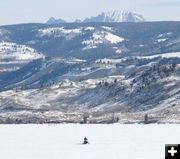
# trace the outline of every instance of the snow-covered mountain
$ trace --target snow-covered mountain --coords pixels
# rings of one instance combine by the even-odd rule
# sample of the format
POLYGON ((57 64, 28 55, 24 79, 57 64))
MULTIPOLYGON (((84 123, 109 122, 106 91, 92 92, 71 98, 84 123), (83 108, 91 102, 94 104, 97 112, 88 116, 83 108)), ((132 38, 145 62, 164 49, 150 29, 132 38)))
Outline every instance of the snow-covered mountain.
POLYGON ((0 72, 0 123, 59 122, 80 122, 84 113, 90 114, 92 123, 101 122, 109 122, 112 118, 112 113, 115 113, 120 119, 120 123, 136 122, 141 123, 145 114, 149 114, 151 118, 151 122, 161 122, 159 123, 173 122, 180 123, 180 107, 179 109, 180 100, 180 22, 152 22, 150 23, 67 23, 53 26, 42 24, 27 24, 7 26, 0 27, 0 70, 6 70, 0 72))
POLYGON ((62 19, 56 19, 53 17, 52 17, 45 23, 48 24, 55 24, 66 23, 66 21, 62 19))
POLYGON ((145 20, 142 15, 141 15, 127 11, 121 11, 118 10, 114 11, 104 12, 94 17, 88 18, 83 21, 84 22, 144 22, 145 20))
MULTIPOLYGON (((86 18, 83 20, 75 20, 75 23, 84 23, 89 22, 87 23, 100 22, 119 22, 117 23, 122 22, 143 22, 147 21, 145 19, 142 15, 127 11, 115 10, 114 11, 104 12, 96 16, 92 17, 86 18)), ((56 19, 52 17, 45 23, 50 24, 58 24, 65 23, 67 22, 61 19, 56 19)))

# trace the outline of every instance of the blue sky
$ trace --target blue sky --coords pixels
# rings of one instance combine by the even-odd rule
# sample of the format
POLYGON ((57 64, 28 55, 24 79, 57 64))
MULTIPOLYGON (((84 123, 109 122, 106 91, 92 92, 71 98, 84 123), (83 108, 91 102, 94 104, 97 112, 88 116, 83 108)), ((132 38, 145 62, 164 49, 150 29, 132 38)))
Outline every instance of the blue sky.
POLYGON ((87 17, 96 15, 104 11, 119 10, 126 10, 141 14, 149 21, 165 21, 163 20, 170 21, 168 20, 176 21, 180 21, 180 0, 0 0, 0 25, 11 24, 23 23, 32 22, 44 22, 51 17, 60 18, 64 19, 68 21, 73 21, 76 19, 83 19, 87 17))

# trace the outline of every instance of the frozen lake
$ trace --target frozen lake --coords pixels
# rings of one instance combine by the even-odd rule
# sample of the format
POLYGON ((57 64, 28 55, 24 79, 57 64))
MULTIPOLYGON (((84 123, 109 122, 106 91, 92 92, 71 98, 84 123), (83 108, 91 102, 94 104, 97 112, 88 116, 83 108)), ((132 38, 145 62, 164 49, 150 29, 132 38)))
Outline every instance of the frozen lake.
POLYGON ((0 125, 0 158, 3 159, 164 159, 165 153, 165 144, 176 144, 180 143, 180 125, 122 125, 118 124, 110 125, 90 125, 68 124, 63 124, 61 125, 0 125), (89 140, 90 144, 88 145, 82 145, 83 139, 86 136, 89 140))

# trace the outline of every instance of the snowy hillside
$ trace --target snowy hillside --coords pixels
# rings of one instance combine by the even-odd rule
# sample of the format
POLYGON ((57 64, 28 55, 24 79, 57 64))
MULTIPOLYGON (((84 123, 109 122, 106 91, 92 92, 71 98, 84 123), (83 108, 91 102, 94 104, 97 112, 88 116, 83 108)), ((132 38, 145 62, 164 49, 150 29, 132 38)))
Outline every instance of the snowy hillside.
POLYGON ((19 45, 14 43, 2 42, 0 44, 0 55, 1 60, 7 60, 12 58, 12 59, 14 58, 16 60, 31 60, 41 58, 45 57, 41 54, 37 53, 35 49, 27 47, 23 45, 19 45))
POLYGON ((97 48, 98 44, 108 43, 111 44, 116 44, 124 41, 124 38, 118 36, 111 33, 112 32, 102 31, 97 32, 99 31, 95 32, 94 32, 91 38, 87 40, 83 41, 82 42, 83 45, 85 45, 84 49, 83 47, 84 50, 87 49, 97 48))
POLYGON ((43 57, 45 56, 39 53, 34 49, 26 46, 24 45, 19 45, 14 43, 4 42, 0 42, 0 72, 9 71, 13 71, 19 69, 22 65, 26 64, 31 61, 34 60, 41 58, 45 58, 43 57))
POLYGON ((39 32, 40 36, 50 36, 50 37, 52 36, 57 37, 61 37, 61 36, 66 38, 67 40, 72 38, 81 33, 81 29, 66 29, 63 27, 57 28, 59 27, 56 27, 54 28, 40 29, 39 32))
POLYGON ((67 122, 78 123, 82 122, 83 116, 88 113, 88 123, 110 123, 114 122, 125 123, 143 123, 145 114, 149 114, 149 123, 180 123, 179 113, 180 114, 180 52, 180 22, 161 22, 155 23, 151 23, 65 23, 57 25, 37 24, 26 24, 0 27, 0 87, 0 123, 60 123, 67 122))
POLYGON ((173 53, 168 53, 160 54, 149 56, 137 56, 137 58, 142 58, 143 60, 143 58, 147 59, 151 59, 159 57, 166 58, 176 58, 176 57, 180 58, 180 52, 171 52, 173 53))
POLYGON ((148 56, 165 53, 178 52, 180 51, 179 42, 180 31, 178 22, 162 22, 160 23, 62 23, 58 25, 32 24, 13 26, 0 27, 1 33, 0 40, 3 41, 25 45, 34 49, 38 52, 42 53, 46 56, 56 56, 65 58, 69 58, 73 57, 86 60, 102 58, 106 58, 116 56, 148 56))
POLYGON ((126 59, 101 59, 91 62, 75 59, 69 60, 65 60, 57 58, 53 58, 49 60, 37 61, 32 62, 28 66, 23 68, 16 72, 7 74, 1 77, 1 89, 5 90, 0 93, 1 112, 0 117, 1 122, 16 122, 15 118, 22 122, 53 122, 61 122, 66 121, 77 122, 79 123, 82 119, 82 112, 87 112, 93 117, 89 120, 94 123, 101 122, 109 122, 111 119, 111 113, 115 111, 120 123, 133 122, 139 123, 143 121, 143 117, 146 113, 152 115, 152 122, 165 123, 169 123, 173 122, 178 123, 180 122, 179 113, 179 98, 180 85, 179 81, 180 77, 180 58, 159 58, 141 59, 136 58, 126 59), (9 110, 9 117, 7 121, 5 110, 9 110), (25 119, 22 115, 22 113, 27 115, 25 119), (99 111, 99 115, 94 115, 99 111), (37 121, 33 118, 39 119, 37 121))
POLYGON ((10 33, 8 30, 2 28, 1 30, 0 28, 0 38, 3 40, 8 40, 8 37, 10 33))

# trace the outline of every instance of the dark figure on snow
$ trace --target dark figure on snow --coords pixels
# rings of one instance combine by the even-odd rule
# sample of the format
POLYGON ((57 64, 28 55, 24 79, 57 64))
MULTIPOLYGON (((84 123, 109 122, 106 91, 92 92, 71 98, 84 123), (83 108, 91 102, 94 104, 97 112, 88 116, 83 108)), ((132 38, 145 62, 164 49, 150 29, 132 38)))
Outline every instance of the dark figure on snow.
POLYGON ((89 144, 88 140, 85 136, 83 144, 89 144))

